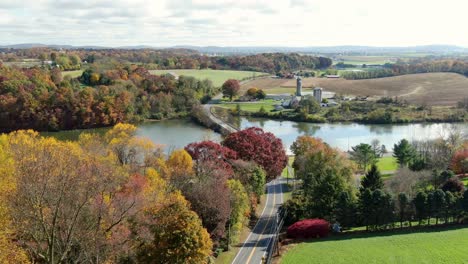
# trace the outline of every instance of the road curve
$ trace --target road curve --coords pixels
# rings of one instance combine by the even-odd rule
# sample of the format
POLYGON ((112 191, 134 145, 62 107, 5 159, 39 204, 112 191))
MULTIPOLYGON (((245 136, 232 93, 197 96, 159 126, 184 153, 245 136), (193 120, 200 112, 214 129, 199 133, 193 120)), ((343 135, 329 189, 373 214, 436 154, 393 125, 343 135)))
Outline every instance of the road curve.
POLYGON ((276 215, 279 208, 283 202, 283 191, 282 184, 284 183, 284 179, 277 179, 267 184, 266 202, 262 213, 256 224, 239 251, 232 263, 235 264, 248 264, 253 263, 257 264, 261 263, 263 257, 266 252, 269 243, 273 235, 274 230, 277 223, 277 219, 276 215))

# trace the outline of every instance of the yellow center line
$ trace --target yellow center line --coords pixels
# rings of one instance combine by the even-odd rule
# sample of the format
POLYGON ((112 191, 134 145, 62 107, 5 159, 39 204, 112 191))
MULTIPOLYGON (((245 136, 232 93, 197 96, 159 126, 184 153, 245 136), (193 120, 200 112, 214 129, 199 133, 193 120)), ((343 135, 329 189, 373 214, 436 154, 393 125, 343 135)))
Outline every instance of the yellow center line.
MULTIPOLYGON (((252 250, 246 262, 246 264, 250 263, 250 262, 252 258, 256 248, 261 239, 264 234, 266 228, 269 224, 272 219, 271 218, 271 213, 270 216, 261 233, 257 241, 252 249, 252 250)), ((272 212, 274 211, 276 203, 276 186, 274 186, 274 190, 275 190, 273 194, 273 205, 271 211, 272 212)))

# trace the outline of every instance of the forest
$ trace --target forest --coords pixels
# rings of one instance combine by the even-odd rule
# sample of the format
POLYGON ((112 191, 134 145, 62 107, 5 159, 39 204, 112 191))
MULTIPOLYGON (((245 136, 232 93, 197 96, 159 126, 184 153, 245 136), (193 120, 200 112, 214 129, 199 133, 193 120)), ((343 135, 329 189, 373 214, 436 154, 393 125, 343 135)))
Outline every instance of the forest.
POLYGON ((307 136, 298 137, 291 148, 296 156, 293 165, 296 172, 296 177, 302 181, 301 187, 293 194, 293 198, 285 203, 284 207, 288 213, 286 221, 290 224, 305 218, 321 218, 333 223, 338 223, 344 230, 363 227, 370 231, 379 231, 397 228, 410 228, 417 225, 432 225, 468 222, 468 192, 460 179, 465 177, 468 170, 468 143, 461 134, 455 131, 445 138, 410 142, 404 139, 393 146, 393 155, 397 160, 400 167, 391 178, 386 180, 376 166, 377 158, 382 155, 382 148, 378 145, 361 144, 353 147, 349 158, 343 153, 330 147, 320 139, 307 136), (360 171, 365 175, 359 180, 354 179, 355 173, 360 171))
POLYGON ((59 68, 47 69, 38 68, 22 69, 0 65, 0 130, 7 131, 32 128, 38 130, 47 130, 51 131, 80 128, 88 128, 108 126, 121 122, 134 122, 150 118, 157 119, 170 118, 188 115, 194 105, 198 104, 202 98, 212 96, 218 91, 209 80, 200 81, 190 77, 183 77, 176 80, 170 76, 161 76, 151 75, 145 68, 133 65, 110 67, 95 65, 85 71, 79 79, 63 78, 59 68))
POLYGON ((9 62, 17 61, 23 59, 37 59, 42 61, 51 60, 59 64, 62 70, 68 70, 75 69, 80 62, 91 63, 102 61, 114 60, 121 63, 133 63, 144 64, 148 70, 167 69, 214 69, 241 70, 265 72, 274 74, 283 73, 289 73, 293 71, 304 69, 321 69, 330 67, 333 61, 329 58, 319 56, 301 55, 297 53, 265 53, 252 55, 214 56, 203 55, 194 50, 182 49, 160 49, 162 50, 148 49, 133 50, 125 49, 91 49, 57 50, 46 48, 33 48, 29 49, 10 49, 0 50, 0 61, 9 62), (70 62, 66 65, 76 65, 66 67, 63 61, 70 62), (81 61, 73 64, 77 59, 81 61))
POLYGON ((357 79, 366 79, 387 77, 408 74, 436 72, 451 72, 461 74, 468 77, 468 60, 458 58, 454 59, 423 58, 422 58, 422 59, 413 60, 406 62, 400 60, 395 63, 387 63, 381 68, 372 69, 364 71, 344 71, 340 74, 343 78, 352 80, 357 79))
POLYGON ((208 263, 230 244, 239 242, 240 231, 247 225, 250 218, 255 218, 255 210, 264 191, 264 184, 280 174, 288 161, 280 139, 255 127, 231 134, 220 144, 210 141, 196 142, 165 156, 160 147, 148 139, 135 136, 136 126, 120 123, 103 135, 82 133, 77 141, 60 141, 51 137, 42 137, 32 130, 21 130, 0 136, 0 263, 208 263))

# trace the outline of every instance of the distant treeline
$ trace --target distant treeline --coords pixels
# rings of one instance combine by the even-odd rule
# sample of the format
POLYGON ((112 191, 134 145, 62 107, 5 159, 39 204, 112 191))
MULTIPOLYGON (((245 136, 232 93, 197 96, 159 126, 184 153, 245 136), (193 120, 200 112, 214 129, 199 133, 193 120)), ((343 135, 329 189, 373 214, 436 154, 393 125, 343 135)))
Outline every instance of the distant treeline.
POLYGON ((457 73, 468 76, 468 61, 460 59, 419 59, 408 62, 404 62, 400 61, 394 64, 387 63, 382 68, 365 71, 355 72, 349 72, 345 71, 340 74, 343 78, 352 80, 359 79, 366 79, 377 78, 419 73, 442 72, 450 72, 457 73))
POLYGON ((118 49, 106 49, 98 50, 84 49, 59 51, 46 48, 34 48, 30 49, 10 49, 2 50, 3 54, 0 52, 0 60, 7 61, 16 61, 22 59, 27 59, 54 60, 54 58, 62 57, 66 54, 68 56, 76 56, 86 63, 93 63, 99 60, 116 60, 120 62, 141 63, 146 64, 145 67, 149 69, 204 69, 208 68, 215 69, 240 70, 266 72, 274 74, 294 71, 304 69, 317 69, 328 68, 333 63, 330 58, 305 55, 301 55, 296 53, 267 53, 244 56, 211 56, 203 55, 193 50, 181 49, 165 49, 161 50, 147 49, 136 50, 118 49))
POLYGON ((7 67, 0 65, 0 130, 9 131, 18 129, 57 130, 109 126, 120 122, 137 121, 146 118, 160 119, 188 115, 193 107, 199 103, 201 99, 211 96, 217 92, 209 80, 200 81, 190 77, 181 77, 177 80, 170 76, 158 76, 150 74, 145 68, 134 66, 119 66, 111 70, 100 70, 96 68, 86 70, 80 78, 76 79, 67 78, 63 79, 59 68, 47 69, 38 68, 24 69, 7 67))

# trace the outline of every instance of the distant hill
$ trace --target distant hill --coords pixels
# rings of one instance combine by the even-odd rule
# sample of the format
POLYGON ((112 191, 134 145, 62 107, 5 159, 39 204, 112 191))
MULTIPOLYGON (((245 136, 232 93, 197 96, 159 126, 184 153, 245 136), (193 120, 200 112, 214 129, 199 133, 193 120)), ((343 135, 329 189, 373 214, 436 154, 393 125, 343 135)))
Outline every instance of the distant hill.
POLYGON ((250 54, 267 53, 280 52, 284 53, 293 52, 315 54, 356 54, 365 55, 388 54, 414 53, 445 54, 453 54, 468 53, 468 48, 451 45, 431 45, 419 46, 397 47, 354 46, 350 45, 336 46, 322 46, 300 47, 276 47, 272 46, 252 47, 247 46, 241 47, 201 46, 182 45, 169 47, 161 47, 145 45, 125 46, 116 47, 94 46, 50 45, 35 43, 26 43, 22 44, 17 44, 0 46, 1 49, 11 48, 14 49, 26 49, 36 47, 46 47, 60 49, 177 49, 194 50, 206 54, 224 54, 228 55, 239 54, 250 54))

